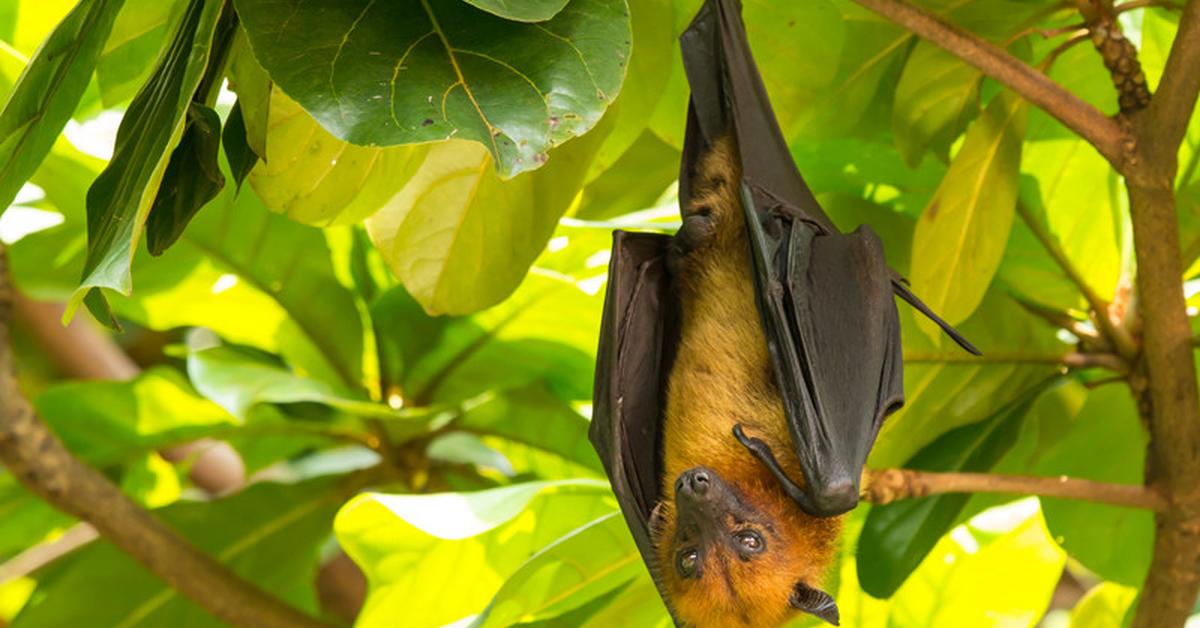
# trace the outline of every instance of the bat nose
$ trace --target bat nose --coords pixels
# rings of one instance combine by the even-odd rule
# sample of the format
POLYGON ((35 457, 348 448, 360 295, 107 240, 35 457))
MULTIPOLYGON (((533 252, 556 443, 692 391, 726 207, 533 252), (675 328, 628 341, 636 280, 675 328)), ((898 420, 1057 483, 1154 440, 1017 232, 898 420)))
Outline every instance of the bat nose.
POLYGON ((708 471, 700 466, 695 468, 689 469, 680 474, 675 486, 677 492, 686 492, 696 496, 704 496, 708 491, 712 482, 711 477, 708 471))

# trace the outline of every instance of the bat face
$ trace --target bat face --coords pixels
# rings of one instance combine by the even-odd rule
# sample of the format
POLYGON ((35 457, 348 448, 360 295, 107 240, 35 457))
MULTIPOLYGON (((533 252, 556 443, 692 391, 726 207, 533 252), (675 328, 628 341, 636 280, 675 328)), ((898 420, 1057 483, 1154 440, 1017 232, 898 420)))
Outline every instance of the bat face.
POLYGON ((689 626, 777 626, 802 610, 837 624, 837 608, 830 596, 807 584, 818 580, 826 565, 814 563, 814 557, 828 556, 829 551, 816 551, 816 545, 829 546, 836 535, 836 525, 825 538, 814 538, 812 526, 797 525, 796 517, 805 517, 785 495, 767 486, 729 483, 711 468, 695 467, 681 473, 675 482, 673 499, 660 503, 652 528, 661 579, 680 621, 689 626))

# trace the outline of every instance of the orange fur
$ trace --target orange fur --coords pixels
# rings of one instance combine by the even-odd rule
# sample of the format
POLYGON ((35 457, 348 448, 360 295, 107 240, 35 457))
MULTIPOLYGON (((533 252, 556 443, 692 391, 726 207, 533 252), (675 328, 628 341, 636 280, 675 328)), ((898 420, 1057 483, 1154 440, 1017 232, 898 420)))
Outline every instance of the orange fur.
MULTIPOLYGON (((685 257, 678 279, 682 311, 682 338, 669 381, 664 440, 662 501, 654 534, 661 576, 679 618, 693 626, 777 626, 796 614, 787 601, 797 580, 819 588, 836 549, 840 518, 820 519, 808 516, 785 494, 773 475, 732 436, 733 425, 740 423, 749 435, 761 438, 772 447, 790 477, 802 478, 787 427, 754 297, 753 279, 738 188, 739 177, 732 139, 727 137, 716 143, 700 164, 694 198, 684 215, 709 210, 712 227, 711 237, 685 257), (709 467, 734 488, 772 524, 766 551, 748 561, 718 553, 706 560, 714 563, 699 579, 685 580, 674 570, 675 480, 683 471, 698 465, 709 467)), ((724 523, 733 532, 740 524, 730 521, 724 523)))

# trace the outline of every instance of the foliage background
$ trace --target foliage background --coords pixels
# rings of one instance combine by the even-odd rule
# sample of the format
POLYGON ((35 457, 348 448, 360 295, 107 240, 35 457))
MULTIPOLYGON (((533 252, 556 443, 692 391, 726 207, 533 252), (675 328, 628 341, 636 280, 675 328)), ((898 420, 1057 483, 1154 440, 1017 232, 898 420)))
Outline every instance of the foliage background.
MULTIPOLYGON (((488 0, 392 3, 389 14, 361 20, 370 3, 236 1, 242 25, 229 35, 226 90, 194 100, 210 71, 191 40, 175 75, 158 72, 183 24, 222 33, 219 2, 80 2, 94 13, 96 63, 83 74, 66 130, 0 124, 1 191, 16 196, 0 222, 19 288, 30 298, 79 304, 94 287, 86 305, 105 322, 108 308, 127 331, 115 337, 145 368, 131 381, 67 381, 27 334, 15 333, 24 391, 70 449, 239 574, 309 612, 323 613, 313 584, 319 567, 343 550, 371 583, 359 625, 664 624, 666 619, 586 438, 597 331, 612 227, 671 230, 677 223, 675 191, 687 93, 675 39, 699 4, 693 0, 524 2, 518 15, 488 0), (256 481, 235 495, 209 500, 159 450, 200 438, 228 441, 256 481), (449 46, 465 46, 480 60, 498 53, 479 41, 522 41, 513 74, 530 77, 535 93, 490 65, 453 67, 421 52, 436 39, 401 27, 417 14, 436 15, 449 46), (235 98, 247 148, 205 153, 206 107, 218 112, 228 133, 235 98), (159 211, 159 180, 197 191, 223 177, 224 189, 159 211), (196 141, 199 164, 185 182, 167 163, 182 136, 196 141), (182 82, 171 102, 135 98, 145 81, 182 82), (27 135, 50 148, 44 160, 22 156, 27 135), (178 239, 159 257, 139 246, 143 221, 149 246, 178 239), (479 93, 490 116, 473 113, 464 85, 479 93), (562 31, 593 47, 561 48, 562 31), (27 165, 31 186, 11 185, 27 165), (435 87, 445 106, 421 97, 435 87)), ((1141 484, 1147 438, 1129 393, 1100 369, 1063 367, 1089 325, 1082 286, 1112 301, 1128 291, 1132 245, 1123 182, 1088 144, 959 60, 846 0, 745 1, 745 17, 754 50, 797 164, 839 228, 870 222, 886 243, 889 262, 986 353, 970 362, 902 307, 908 405, 887 422, 870 460, 873 467, 1015 472, 1141 484)), ((849 520, 841 564, 830 577, 846 626, 1117 625, 1132 605, 1149 564, 1154 521, 1148 512, 1053 499, 945 496, 857 510, 849 520)), ((214 620, 104 542, 94 542, 35 572, 0 583, 0 617, 15 626, 212 624, 214 620)), ((931 0, 920 3, 1036 64, 1051 60, 1050 76, 1108 114, 1118 108, 1108 73, 1087 43, 1064 50, 1042 31, 1078 21, 1064 6, 1024 0, 931 0)), ((0 93, 9 93, 39 46, 75 5, 66 0, 0 0, 0 93)), ((0 559, 52 540, 73 523, 0 474, 0 559)), ((1152 88, 1159 78, 1179 15, 1169 5, 1120 15, 1152 88)), ((1200 124, 1194 120, 1180 155, 1180 227, 1188 266, 1200 258, 1200 124)))

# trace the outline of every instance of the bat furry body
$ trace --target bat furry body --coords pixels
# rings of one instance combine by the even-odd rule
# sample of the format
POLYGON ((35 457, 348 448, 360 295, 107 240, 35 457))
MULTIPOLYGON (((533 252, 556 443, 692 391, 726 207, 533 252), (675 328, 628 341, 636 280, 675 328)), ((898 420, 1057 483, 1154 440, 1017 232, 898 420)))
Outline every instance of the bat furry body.
MULTIPOLYGON (((836 550, 841 518, 816 518, 805 513, 764 465, 731 435, 738 424, 780 452, 790 452, 792 445, 759 314, 755 302, 753 272, 737 188, 740 177, 729 137, 717 142, 700 162, 693 196, 677 241, 686 251, 675 250, 672 263, 680 301, 680 343, 669 378, 663 436, 661 494, 652 530, 661 578, 680 620, 695 626, 777 626, 799 611, 789 600, 799 583, 818 589, 836 550), (721 525, 730 536, 753 530, 767 548, 747 558, 720 546, 701 552, 698 574, 685 579, 676 567, 680 555, 696 543, 680 529, 676 504, 679 478, 694 467, 703 466, 730 486, 741 502, 737 512, 721 512, 721 525)), ((803 478, 797 458, 783 455, 779 461, 790 477, 803 478)))

